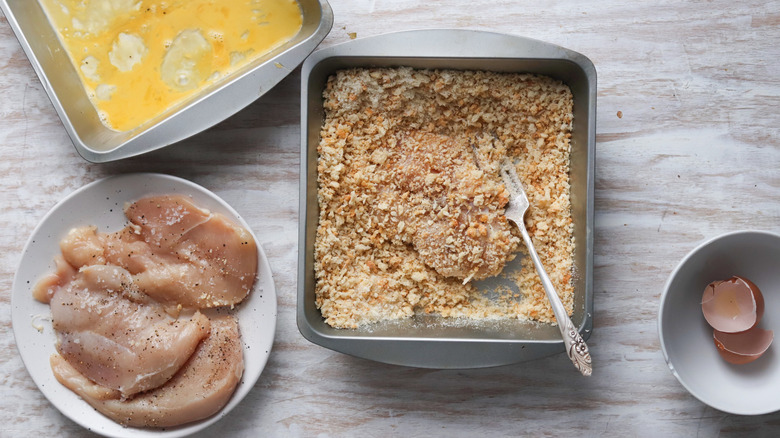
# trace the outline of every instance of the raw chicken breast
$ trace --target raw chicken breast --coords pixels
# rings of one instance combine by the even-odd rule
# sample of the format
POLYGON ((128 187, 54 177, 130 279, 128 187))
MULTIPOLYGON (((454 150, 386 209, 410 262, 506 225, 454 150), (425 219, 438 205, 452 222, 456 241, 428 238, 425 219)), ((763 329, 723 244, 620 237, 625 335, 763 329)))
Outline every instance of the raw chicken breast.
POLYGON ((143 427, 170 427, 206 418, 218 412, 230 399, 244 371, 243 351, 236 319, 229 315, 210 321, 199 309, 232 306, 242 301, 251 290, 257 275, 258 261, 256 244, 250 232, 234 224, 225 217, 197 207, 186 196, 172 195, 145 198, 126 206, 125 214, 131 223, 116 233, 101 233, 93 226, 74 228, 60 243, 61 255, 56 258, 56 272, 44 276, 33 289, 33 297, 50 305, 58 352, 51 357, 51 366, 57 379, 106 416, 125 425, 143 427))
POLYGON ((142 199, 126 208, 126 214, 132 223, 140 226, 143 239, 149 243, 152 253, 137 272, 133 272, 139 288, 163 303, 173 303, 201 308, 235 305, 244 299, 251 289, 257 272, 257 248, 253 238, 245 229, 234 225, 222 215, 208 214, 194 205, 189 199, 182 196, 163 196, 142 199), (164 259, 166 263, 160 263, 159 259, 164 259))
POLYGON ((57 380, 80 396, 96 409, 113 420, 127 426, 138 427, 167 427, 179 425, 206 418, 218 412, 229 400, 243 374, 243 355, 238 326, 235 318, 228 316, 211 319, 211 334, 200 345, 186 365, 166 384, 156 389, 140 394, 129 400, 123 401, 117 392, 98 385, 86 378, 70 363, 55 353, 51 358, 51 365, 57 380))
POLYGON ((72 230, 60 244, 65 260, 76 268, 87 265, 106 264, 121 266, 133 274, 133 280, 141 291, 168 307, 205 308, 235 305, 242 301, 250 291, 257 275, 257 246, 250 233, 241 227, 236 226, 225 217, 197 207, 186 197, 177 195, 145 198, 126 206, 125 213, 132 225, 112 234, 97 233, 95 227, 83 227, 72 230))
POLYGON ((150 245, 170 252, 177 243, 185 239, 185 235, 191 230, 208 221, 213 216, 209 211, 195 206, 189 198, 181 195, 169 195, 143 198, 125 207, 125 214, 132 223, 141 227, 140 233, 150 245))
POLYGON ((36 300, 46 304, 50 303, 51 299, 56 291, 64 285, 71 281, 77 272, 61 255, 55 256, 55 271, 44 276, 37 282, 32 291, 33 296, 36 300))
POLYGON ((71 229, 66 236, 60 243, 60 249, 65 260, 73 267, 78 268, 87 265, 106 264, 104 253, 104 248, 106 244, 105 235, 98 233, 96 226, 89 226, 71 229))
POLYGON ((102 386, 119 391, 125 397, 160 386, 170 379, 188 360, 202 339, 209 335, 209 319, 197 311, 191 319, 175 319, 167 315, 161 306, 136 289, 129 273, 121 267, 102 265, 84 266, 70 281, 55 291, 50 303, 53 324, 57 337, 57 351, 83 375, 102 386))

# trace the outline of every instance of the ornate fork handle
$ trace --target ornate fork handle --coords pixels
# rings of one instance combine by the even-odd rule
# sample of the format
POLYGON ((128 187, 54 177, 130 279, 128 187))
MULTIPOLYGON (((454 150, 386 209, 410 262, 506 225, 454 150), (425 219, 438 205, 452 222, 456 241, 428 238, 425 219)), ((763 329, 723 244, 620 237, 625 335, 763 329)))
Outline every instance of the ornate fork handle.
POLYGON ((567 354, 577 369, 585 376, 590 376, 592 373, 592 362, 588 347, 580 334, 569 317, 562 302, 558 296, 548 275, 543 267, 529 235, 523 224, 517 224, 520 230, 534 264, 541 280, 542 285, 546 292, 556 319, 563 339, 567 354))
POLYGON ((500 172, 507 188, 512 195, 512 199, 506 210, 506 217, 516 224, 522 235, 549 301, 557 321, 568 356, 577 369, 585 376, 590 376, 592 372, 592 362, 588 347, 569 317, 567 312, 542 264, 524 224, 523 218, 529 204, 521 183, 514 170, 514 166, 504 161, 501 167, 500 172))
POLYGON ((584 376, 590 376, 592 373, 592 361, 587 345, 569 317, 562 302, 559 297, 535 250, 530 237, 524 225, 518 224, 520 230, 545 290, 549 299, 560 330, 567 354, 574 365, 584 376))

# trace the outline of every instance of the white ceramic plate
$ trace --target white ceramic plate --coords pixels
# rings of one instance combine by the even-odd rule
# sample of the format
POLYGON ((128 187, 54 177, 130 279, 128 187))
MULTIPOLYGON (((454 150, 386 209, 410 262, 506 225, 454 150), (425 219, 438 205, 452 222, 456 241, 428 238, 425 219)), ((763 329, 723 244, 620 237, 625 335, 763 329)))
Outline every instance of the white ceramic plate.
POLYGON ((196 205, 224 214, 251 232, 250 228, 234 209, 210 191, 193 183, 173 176, 145 173, 111 177, 91 183, 74 192, 56 205, 34 230, 24 249, 19 267, 14 278, 12 294, 12 324, 17 345, 23 361, 34 381, 49 401, 71 420, 94 432, 108 436, 127 437, 176 437, 191 434, 213 424, 234 408, 254 386, 268 359, 274 338, 276 322, 276 296, 271 271, 265 254, 258 241, 258 277, 252 292, 235 310, 241 332, 244 349, 245 370, 242 379, 228 404, 217 414, 204 420, 175 428, 149 429, 123 427, 99 413, 75 394, 55 380, 49 364, 49 357, 55 350, 55 337, 51 324, 49 306, 32 299, 31 289, 41 276, 54 269, 53 259, 59 252, 58 242, 73 226, 96 225, 101 232, 119 231, 127 223, 123 211, 124 204, 145 196, 176 193, 191 196, 196 205), (36 324, 42 324, 43 332, 36 330, 36 324))

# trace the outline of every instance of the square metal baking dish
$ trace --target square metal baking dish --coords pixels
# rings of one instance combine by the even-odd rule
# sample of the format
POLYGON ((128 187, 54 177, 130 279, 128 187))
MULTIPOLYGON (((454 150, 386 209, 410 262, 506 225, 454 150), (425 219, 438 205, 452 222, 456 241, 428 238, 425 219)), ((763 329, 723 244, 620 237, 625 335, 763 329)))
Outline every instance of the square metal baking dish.
POLYGON ((311 342, 347 354, 393 364, 434 368, 468 368, 494 366, 529 360, 565 351, 558 328, 547 324, 516 320, 451 324, 436 316, 418 316, 402 321, 378 324, 356 330, 336 329, 326 324, 315 304, 314 246, 318 217, 317 186, 317 149, 324 118, 322 94, 328 77, 341 69, 357 67, 386 67, 401 66, 541 74, 561 80, 570 87, 574 98, 570 180, 575 241, 574 310, 572 320, 587 340, 592 328, 593 298, 592 282, 593 260, 593 213, 596 109, 596 71, 589 59, 578 53, 547 43, 510 35, 468 30, 422 30, 396 33, 356 40, 315 52, 303 63, 301 102, 301 161, 297 322, 300 332, 311 342))
POLYGON ((117 132, 102 124, 81 83, 76 70, 37 0, 0 0, 0 6, 32 65, 79 154, 90 162, 107 162, 146 153, 177 142, 209 128, 239 111, 267 92, 300 64, 326 36, 332 27, 333 15, 327 0, 298 0, 303 16, 302 28, 292 40, 186 99, 154 119, 131 131, 117 132))

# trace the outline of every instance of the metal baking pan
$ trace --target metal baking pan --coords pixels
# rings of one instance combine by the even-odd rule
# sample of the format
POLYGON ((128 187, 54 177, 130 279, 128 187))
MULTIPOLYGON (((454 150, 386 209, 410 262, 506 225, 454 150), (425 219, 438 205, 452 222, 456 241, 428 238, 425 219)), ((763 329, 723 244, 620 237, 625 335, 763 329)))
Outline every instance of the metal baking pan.
POLYGON ((102 124, 83 87, 76 71, 38 2, 33 0, 0 0, 0 6, 32 65, 79 154, 90 162, 107 162, 146 153, 180 141, 212 126, 234 114, 267 92, 301 63, 327 35, 333 24, 333 13, 327 0, 298 0, 303 14, 303 27, 292 40, 187 99, 143 126, 131 131, 117 132, 102 124))
POLYGON ((573 322, 587 340, 592 328, 593 300, 593 244, 595 135, 596 119, 596 70, 589 59, 580 54, 555 45, 517 36, 469 30, 418 30, 384 35, 352 41, 315 52, 303 63, 301 101, 301 161, 297 322, 302 335, 312 342, 339 352, 387 363, 428 368, 470 368, 494 366, 529 360, 565 351, 558 328, 551 325, 519 320, 453 325, 431 316, 418 316, 398 322, 377 324, 367 329, 348 330, 332 328, 326 324, 315 304, 314 245, 318 216, 317 189, 317 147, 324 118, 322 93, 328 77, 340 69, 359 67, 385 67, 400 66, 533 73, 545 75, 562 80, 570 87, 574 98, 574 117, 571 144, 571 197, 575 240, 575 290, 573 322))

